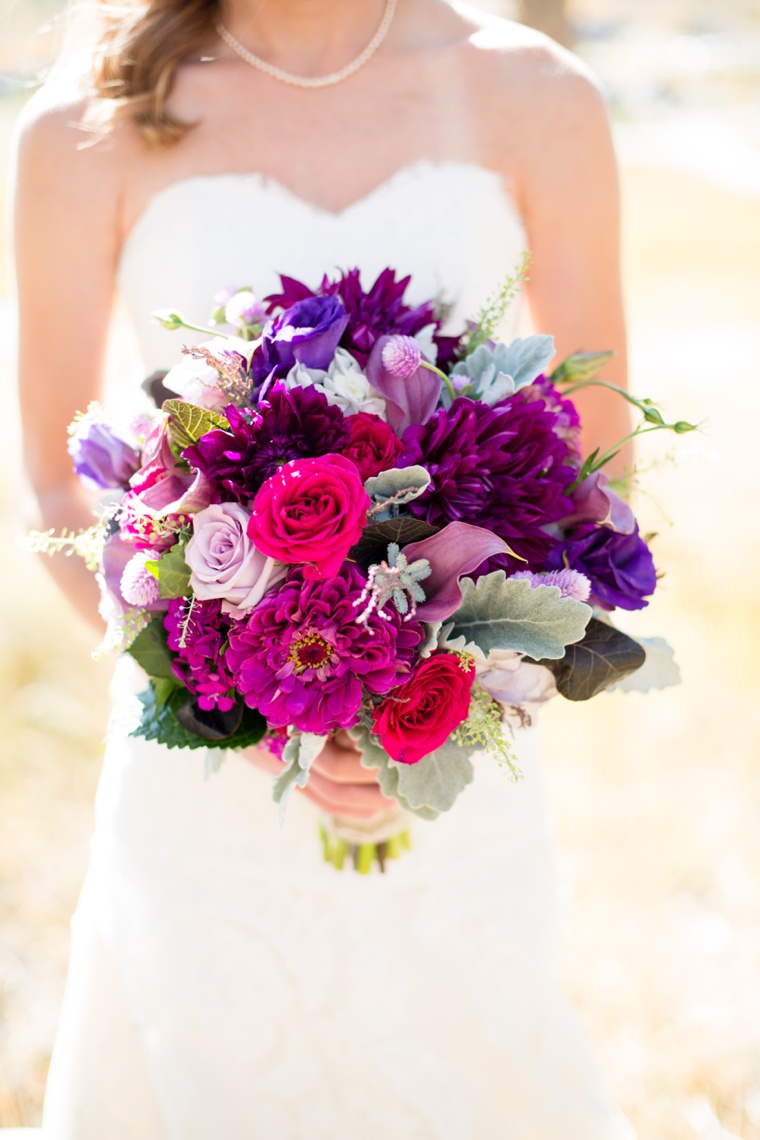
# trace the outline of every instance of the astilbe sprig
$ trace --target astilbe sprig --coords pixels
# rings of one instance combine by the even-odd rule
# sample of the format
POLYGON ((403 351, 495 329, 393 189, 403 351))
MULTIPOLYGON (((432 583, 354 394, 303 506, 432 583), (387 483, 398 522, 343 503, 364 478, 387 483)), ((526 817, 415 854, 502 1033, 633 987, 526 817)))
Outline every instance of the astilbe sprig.
MULTIPOLYGON (((522 773, 517 763, 516 755, 505 733, 505 718, 503 706, 476 682, 472 686, 468 717, 453 732, 451 738, 453 742, 463 747, 474 748, 483 748, 495 757, 500 765, 506 768, 515 782, 522 778, 522 773)), ((463 650, 458 652, 465 666, 470 669, 473 659, 472 655, 463 650)))
POLYGON ((459 360, 468 356, 480 345, 486 344, 495 334, 504 318, 509 307, 526 280, 531 258, 529 251, 524 251, 513 273, 507 277, 500 287, 485 303, 465 334, 456 355, 459 360))

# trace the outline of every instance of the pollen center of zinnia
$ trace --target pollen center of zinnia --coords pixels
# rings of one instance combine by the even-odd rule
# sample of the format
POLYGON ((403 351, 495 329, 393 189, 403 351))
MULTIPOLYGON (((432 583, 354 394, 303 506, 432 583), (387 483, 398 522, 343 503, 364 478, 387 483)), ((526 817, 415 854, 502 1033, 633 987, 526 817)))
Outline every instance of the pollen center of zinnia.
POLYGON ((293 662, 296 673, 301 673, 308 669, 317 669, 328 663, 333 652, 333 646, 316 632, 311 631, 291 641, 288 660, 293 662))

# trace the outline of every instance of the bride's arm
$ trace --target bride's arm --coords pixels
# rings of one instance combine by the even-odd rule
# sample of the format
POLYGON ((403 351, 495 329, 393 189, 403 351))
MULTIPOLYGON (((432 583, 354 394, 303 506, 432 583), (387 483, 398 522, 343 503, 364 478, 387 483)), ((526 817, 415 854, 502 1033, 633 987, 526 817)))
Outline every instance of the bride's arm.
MULTIPOLYGON (((66 446, 66 429, 76 410, 83 410, 100 395, 113 294, 118 241, 118 213, 121 192, 117 148, 106 144, 88 145, 88 136, 76 125, 81 109, 75 104, 51 106, 49 93, 40 93, 23 112, 15 146, 13 228, 19 316, 18 369, 25 466, 33 500, 29 524, 40 529, 81 529, 93 524, 90 502, 74 475, 66 446)), ((96 582, 78 557, 55 557, 44 561, 66 595, 84 617, 99 625, 96 582)))

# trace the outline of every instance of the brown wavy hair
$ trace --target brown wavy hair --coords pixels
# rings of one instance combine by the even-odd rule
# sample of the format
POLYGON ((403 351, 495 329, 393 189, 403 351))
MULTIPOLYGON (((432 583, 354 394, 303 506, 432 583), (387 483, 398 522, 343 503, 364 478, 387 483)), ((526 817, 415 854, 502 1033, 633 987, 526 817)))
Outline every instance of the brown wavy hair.
POLYGON ((128 117, 149 144, 169 145, 181 139, 194 124, 177 118, 167 110, 167 102, 175 80, 177 69, 183 60, 199 56, 215 37, 214 23, 220 14, 220 0, 125 0, 120 3, 101 0, 102 30, 96 49, 89 78, 90 107, 86 117, 87 125, 105 131, 116 115, 128 117))

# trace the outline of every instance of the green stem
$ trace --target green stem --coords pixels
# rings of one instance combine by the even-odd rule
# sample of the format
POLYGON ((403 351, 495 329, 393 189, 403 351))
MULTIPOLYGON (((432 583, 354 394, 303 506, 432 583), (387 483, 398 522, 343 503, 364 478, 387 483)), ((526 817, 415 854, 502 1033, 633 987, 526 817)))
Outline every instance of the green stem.
POLYGON ((588 474, 592 474, 606 464, 620 449, 624 444, 643 434, 664 429, 668 429, 672 425, 664 424, 655 424, 647 427, 640 425, 633 431, 619 441, 599 457, 597 458, 588 474))
POLYGON ((420 364, 427 369, 438 375, 445 383, 452 399, 456 399, 457 394, 451 383, 450 379, 445 373, 429 362, 421 359, 420 364))

